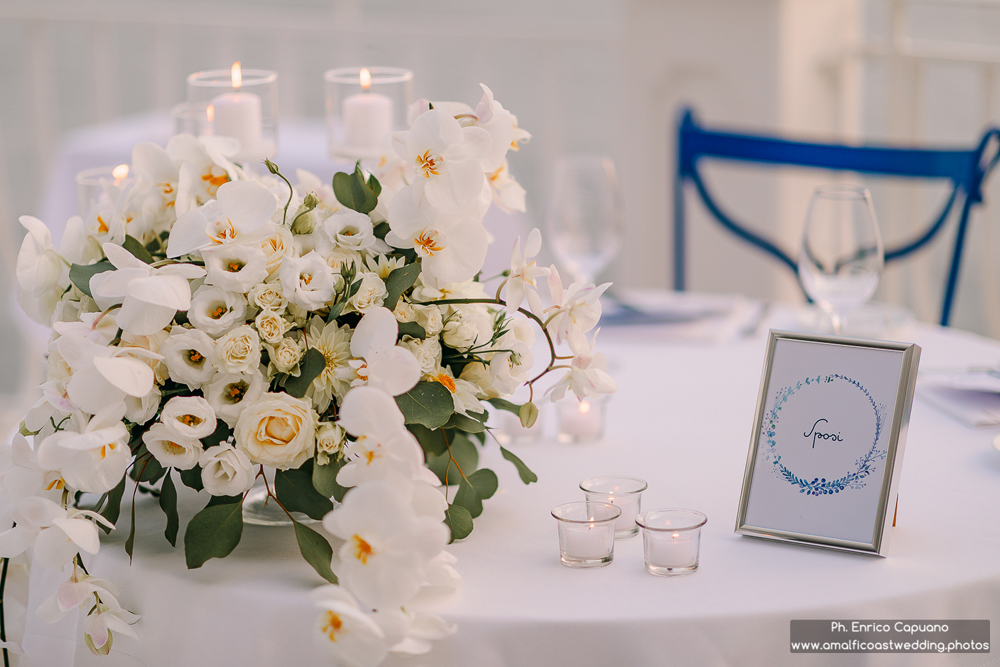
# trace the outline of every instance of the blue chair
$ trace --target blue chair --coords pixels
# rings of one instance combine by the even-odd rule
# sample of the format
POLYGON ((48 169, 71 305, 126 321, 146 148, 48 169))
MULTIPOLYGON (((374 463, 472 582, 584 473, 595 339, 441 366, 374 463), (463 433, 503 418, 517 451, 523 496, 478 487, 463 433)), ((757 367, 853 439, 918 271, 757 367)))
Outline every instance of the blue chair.
POLYGON ((773 241, 749 229, 720 208, 711 195, 698 169, 702 157, 768 165, 787 165, 909 178, 950 180, 952 185, 951 192, 940 213, 932 223, 906 244, 885 250, 885 262, 899 260, 922 248, 938 235, 946 225, 950 213, 961 200, 956 235, 941 312, 940 324, 947 326, 958 279, 963 246, 972 206, 982 201, 982 184, 1000 157, 1000 129, 993 127, 987 130, 976 147, 962 150, 899 148, 880 146, 853 146, 792 141, 774 137, 747 135, 705 129, 699 125, 691 109, 684 109, 680 115, 677 143, 677 168, 674 186, 674 289, 685 290, 685 184, 691 182, 708 210, 728 231, 774 256, 797 275, 797 261, 773 241))

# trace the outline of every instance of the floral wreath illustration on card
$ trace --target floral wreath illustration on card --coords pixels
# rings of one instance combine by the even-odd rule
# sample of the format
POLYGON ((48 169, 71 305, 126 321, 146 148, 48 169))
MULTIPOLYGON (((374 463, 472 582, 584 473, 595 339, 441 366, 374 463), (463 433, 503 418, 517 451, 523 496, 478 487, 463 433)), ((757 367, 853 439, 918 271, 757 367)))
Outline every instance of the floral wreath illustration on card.
POLYGON ((798 488, 800 493, 816 496, 838 493, 846 488, 859 489, 866 485, 865 479, 873 472, 877 461, 886 459, 886 449, 879 449, 879 441, 883 426, 886 409, 886 405, 876 404, 869 391, 854 379, 838 374, 810 377, 798 382, 794 385, 785 387, 777 392, 775 404, 767 414, 762 429, 768 444, 764 460, 771 464, 773 473, 798 488), (854 386, 863 393, 871 405, 874 412, 876 421, 873 443, 867 452, 857 460, 855 470, 837 479, 816 478, 808 479, 798 476, 781 462, 782 456, 777 450, 775 436, 780 411, 789 398, 805 387, 831 383, 838 380, 846 382, 854 386))

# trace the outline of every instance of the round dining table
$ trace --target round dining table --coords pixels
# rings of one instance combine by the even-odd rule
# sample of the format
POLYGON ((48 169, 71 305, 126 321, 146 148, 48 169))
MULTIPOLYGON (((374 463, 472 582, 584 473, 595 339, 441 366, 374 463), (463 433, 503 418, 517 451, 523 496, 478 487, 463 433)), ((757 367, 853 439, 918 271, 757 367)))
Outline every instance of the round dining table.
MULTIPOLYGON (((970 428, 921 399, 919 381, 902 463, 896 519, 885 558, 761 540, 734 532, 764 361, 767 329, 795 322, 787 308, 774 307, 764 322, 718 343, 673 337, 671 326, 605 327, 598 341, 619 388, 608 403, 606 436, 592 443, 558 443, 550 432, 536 443, 509 446, 538 476, 538 482, 525 486, 492 439, 483 447, 480 464, 496 470, 501 484, 466 539, 448 546, 464 582, 458 593, 424 600, 425 606, 457 626, 457 632, 420 657, 389 657, 386 666, 435 667, 827 665, 992 665, 990 654, 791 654, 790 621, 800 619, 1000 619, 1000 453, 991 447, 994 430, 970 428), (646 480, 642 508, 689 508, 705 513, 699 570, 684 576, 656 577, 644 570, 642 536, 616 541, 613 563, 598 569, 573 569, 561 565, 553 506, 584 498, 578 486, 584 478, 622 474, 646 480)), ((117 667, 331 665, 314 641, 319 616, 308 593, 323 583, 299 556, 291 528, 247 525, 233 554, 188 571, 181 546, 173 549, 162 536, 165 519, 151 497, 136 499, 137 529, 132 563, 122 549, 128 532, 129 507, 97 555, 87 560, 92 573, 116 582, 123 605, 142 616, 134 628, 141 639, 117 638, 110 657, 91 656, 71 616, 55 627, 30 623, 26 645, 56 658, 31 664, 117 667)), ((899 338, 922 346, 921 369, 1000 366, 1000 343, 961 331, 914 323, 899 338)), ((181 529, 206 500, 192 493, 181 496, 181 529)), ((59 580, 39 575, 33 603, 59 580)), ((542 410, 550 425, 555 413, 550 404, 542 410)))

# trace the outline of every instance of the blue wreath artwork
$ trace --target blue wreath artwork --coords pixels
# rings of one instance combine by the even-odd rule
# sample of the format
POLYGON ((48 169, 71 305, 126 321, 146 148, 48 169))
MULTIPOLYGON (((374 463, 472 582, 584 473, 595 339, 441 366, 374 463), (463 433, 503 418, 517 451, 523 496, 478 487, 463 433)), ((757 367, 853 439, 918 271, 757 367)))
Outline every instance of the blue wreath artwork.
POLYGON ((885 459, 886 450, 878 448, 884 420, 886 405, 877 405, 868 390, 855 380, 839 374, 810 377, 791 386, 785 387, 777 392, 774 407, 767 413, 761 433, 766 436, 768 445, 765 456, 765 461, 771 463, 774 474, 799 488, 800 493, 816 496, 838 493, 847 488, 860 489, 866 485, 865 479, 873 472, 877 461, 885 459), (789 397, 804 387, 833 382, 837 380, 844 381, 858 388, 866 397, 874 410, 876 422, 873 444, 866 454, 857 459, 857 469, 837 479, 816 478, 809 480, 801 478, 781 463, 781 456, 776 450, 775 429, 779 419, 779 413, 789 397))

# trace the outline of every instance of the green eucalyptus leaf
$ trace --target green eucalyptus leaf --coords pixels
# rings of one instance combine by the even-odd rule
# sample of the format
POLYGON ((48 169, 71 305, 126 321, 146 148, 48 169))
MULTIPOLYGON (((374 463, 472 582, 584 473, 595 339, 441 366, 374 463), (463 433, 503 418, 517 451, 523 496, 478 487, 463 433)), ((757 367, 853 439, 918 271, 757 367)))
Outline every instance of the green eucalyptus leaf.
POLYGON ((416 339, 426 339, 426 331, 422 326, 415 322, 403 322, 398 324, 398 328, 399 336, 409 336, 416 339))
POLYGON ((322 535, 308 527, 298 522, 293 522, 296 537, 302 556, 323 579, 333 584, 338 584, 338 579, 332 570, 331 566, 333 555, 332 547, 322 535))
POLYGON ((333 509, 333 505, 329 498, 317 491, 313 484, 313 463, 310 459, 298 469, 277 470, 275 474, 275 494, 280 502, 289 511, 301 512, 314 519, 320 520, 333 509))
POLYGON ((135 507, 134 496, 133 501, 130 506, 130 530, 125 545, 125 550, 129 557, 131 566, 133 554, 136 528, 135 511, 135 507))
POLYGON ((393 270, 387 278, 385 283, 387 293, 383 303, 384 307, 390 310, 394 310, 401 295, 414 284, 420 274, 421 264, 417 263, 411 263, 393 270))
POLYGON ((230 502, 221 504, 210 504, 195 515, 188 524, 184 537, 186 564, 189 569, 200 568, 209 558, 222 558, 230 554, 240 541, 243 529, 242 502, 230 502))
POLYGON ((451 532, 451 537, 448 543, 463 539, 469 535, 473 529, 473 518, 467 509, 459 505, 451 504, 446 511, 445 523, 449 528, 451 532))
POLYGON ((152 454, 150 454, 143 443, 136 455, 136 461, 129 473, 129 475, 134 481, 152 483, 156 481, 165 474, 166 470, 152 454), (139 457, 146 457, 140 462, 139 457))
POLYGON ((138 259, 147 264, 151 264, 155 261, 150 253, 138 240, 131 236, 127 235, 122 247, 138 259))
POLYGON ((288 376, 284 388, 287 393, 296 398, 303 398, 313 380, 323 372, 326 366, 325 356, 315 348, 310 348, 304 355, 299 365, 300 371, 300 376, 288 376))
POLYGON ((495 408, 509 412, 515 415, 519 415, 521 406, 501 398, 492 398, 486 400, 495 408))
POLYGON ((410 424, 406 427, 417 439, 421 446, 427 456, 434 455, 439 455, 445 453, 448 445, 444 432, 440 429, 429 429, 419 424, 410 424))
MULTIPOLYGON (((116 524, 120 515, 120 507, 125 489, 127 476, 123 475, 119 483, 108 493, 107 504, 100 514, 111 523, 116 524)), ((110 533, 111 529, 106 527, 102 524, 98 523, 99 527, 106 533, 110 533)))
POLYGON ((201 439, 202 446, 206 449, 226 441, 233 434, 233 430, 221 419, 217 421, 217 426, 215 430, 212 434, 201 439))
POLYGON ((458 431, 452 431, 446 434, 450 442, 448 449, 441 455, 427 455, 427 466, 438 476, 442 483, 453 485, 459 483, 463 474, 468 476, 478 467, 479 453, 478 448, 466 434, 458 431))
POLYGON ((492 497, 498 488, 498 479, 495 473, 489 469, 484 468, 475 471, 467 476, 468 481, 476 491, 480 498, 484 500, 492 497))
POLYGON ((391 229, 389 225, 386 221, 377 223, 373 228, 374 235, 380 240, 384 240, 386 236, 391 229))
POLYGON ((420 424, 431 429, 439 428, 447 423, 454 411, 454 401, 449 390, 438 382, 420 382, 408 392, 396 397, 397 404, 404 416, 405 424, 420 424))
POLYGON ((454 497, 453 504, 466 508, 473 519, 481 515, 483 508, 482 500, 475 488, 464 479, 461 479, 458 490, 454 497))
POLYGON ((200 465, 196 465, 192 468, 187 470, 180 471, 180 476, 181 480, 184 485, 197 491, 203 490, 203 483, 201 475, 202 469, 200 465))
POLYGON ((172 546, 176 546, 176 541, 179 525, 179 520, 177 508, 177 492, 168 470, 163 480, 159 500, 159 505, 164 512, 167 518, 167 522, 164 534, 165 537, 172 546))
POLYGON ((90 280, 93 276, 106 271, 112 271, 116 269, 107 259, 90 265, 83 265, 73 264, 70 268, 69 273, 69 277, 72 283, 83 293, 92 298, 93 296, 90 289, 90 280))
POLYGON ((366 215, 376 207, 378 200, 377 195, 365 181, 359 166, 354 173, 349 174, 341 172, 335 174, 332 182, 334 193, 339 202, 346 207, 366 215))
POLYGON ((454 413, 445 426, 445 428, 452 429, 457 429, 469 433, 480 433, 484 431, 485 427, 482 421, 473 418, 459 413, 454 413))
POLYGON ((333 497, 337 502, 341 502, 348 489, 342 486, 336 482, 337 475, 345 463, 345 460, 332 459, 330 462, 324 465, 314 462, 312 473, 312 483, 315 490, 323 496, 328 498, 333 497))
POLYGON ((374 175, 370 175, 367 182, 368 187, 373 191, 377 198, 381 194, 382 186, 374 175))
POLYGON ((519 458, 508 450, 501 446, 500 448, 503 458, 511 462, 516 468, 523 483, 528 484, 535 482, 537 482, 538 478, 536 474, 531 471, 519 458))

